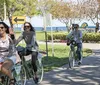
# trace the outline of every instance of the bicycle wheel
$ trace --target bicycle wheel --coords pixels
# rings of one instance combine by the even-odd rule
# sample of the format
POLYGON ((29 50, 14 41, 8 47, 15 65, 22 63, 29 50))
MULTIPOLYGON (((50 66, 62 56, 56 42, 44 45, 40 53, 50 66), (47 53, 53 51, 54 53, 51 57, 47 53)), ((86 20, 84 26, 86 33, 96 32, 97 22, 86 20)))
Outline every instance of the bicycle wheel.
POLYGON ((81 49, 81 61, 82 63, 83 55, 83 51, 81 49))
POLYGON ((15 72, 14 70, 13 75, 16 80, 16 85, 25 85, 26 83, 27 78, 26 77, 26 72, 24 66, 23 67, 22 65, 18 68, 19 67, 15 68, 15 72), (17 70, 20 69, 19 72, 17 70))
POLYGON ((43 77, 43 68, 42 61, 38 59, 36 62, 37 68, 37 73, 39 80, 38 84, 39 83, 42 81, 43 77))
POLYGON ((70 51, 69 56, 69 67, 72 68, 75 66, 75 58, 74 55, 75 57, 75 52, 74 51, 70 51))
POLYGON ((0 83, 0 85, 9 85, 9 78, 7 76, 3 76, 4 78, 2 83, 0 83))

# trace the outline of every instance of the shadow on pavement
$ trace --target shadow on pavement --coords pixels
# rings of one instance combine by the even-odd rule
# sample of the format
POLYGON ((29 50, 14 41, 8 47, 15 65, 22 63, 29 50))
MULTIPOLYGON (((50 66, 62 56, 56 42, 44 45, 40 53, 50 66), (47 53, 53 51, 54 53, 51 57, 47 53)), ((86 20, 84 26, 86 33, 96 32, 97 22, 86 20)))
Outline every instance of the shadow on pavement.
MULTIPOLYGON (((94 55, 96 54, 92 55, 88 57, 83 59, 83 62, 81 66, 77 66, 72 69, 68 69, 68 67, 67 69, 68 65, 66 65, 60 68, 54 70, 47 73, 45 73, 43 83, 42 81, 40 85, 100 85, 100 55, 94 55)), ((96 49, 95 51, 97 51, 96 49)))

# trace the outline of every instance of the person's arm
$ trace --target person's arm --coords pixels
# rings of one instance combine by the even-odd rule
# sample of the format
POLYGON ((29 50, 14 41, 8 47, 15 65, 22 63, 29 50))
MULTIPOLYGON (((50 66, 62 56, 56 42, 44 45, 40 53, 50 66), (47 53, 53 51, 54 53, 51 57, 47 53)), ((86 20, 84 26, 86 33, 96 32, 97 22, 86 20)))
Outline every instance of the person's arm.
POLYGON ((66 37, 66 39, 70 39, 72 37, 73 33, 73 31, 71 31, 66 37))
POLYGON ((32 37, 31 44, 31 46, 35 48, 35 44, 36 38, 36 34, 34 33, 32 37))
POLYGON ((66 43, 69 47, 70 44, 70 41, 73 34, 73 31, 71 31, 66 37, 66 43))
POLYGON ((33 48, 33 50, 38 50, 38 45, 36 39, 36 34, 34 33, 31 41, 31 45, 33 48))
POLYGON ((7 56, 16 56, 16 49, 12 39, 9 37, 10 44, 9 45, 9 55, 7 56))
POLYGON ((79 39, 82 39, 82 31, 80 31, 80 32, 79 35, 80 33, 79 39))
POLYGON ((23 38, 23 32, 20 37, 19 35, 19 38, 16 40, 15 45, 16 46, 23 38))

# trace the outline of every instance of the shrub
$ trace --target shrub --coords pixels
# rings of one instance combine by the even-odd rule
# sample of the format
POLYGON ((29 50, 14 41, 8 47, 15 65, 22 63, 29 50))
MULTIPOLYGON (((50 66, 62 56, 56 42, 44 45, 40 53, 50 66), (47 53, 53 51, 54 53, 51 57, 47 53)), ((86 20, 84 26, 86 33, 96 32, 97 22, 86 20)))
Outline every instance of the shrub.
MULTIPOLYGON (((100 42, 100 33, 83 33, 83 42, 100 42)), ((56 40, 66 40, 66 35, 67 37, 68 33, 53 33, 53 39, 56 40)), ((51 36, 52 35, 48 34, 48 40, 51 40, 51 36)))

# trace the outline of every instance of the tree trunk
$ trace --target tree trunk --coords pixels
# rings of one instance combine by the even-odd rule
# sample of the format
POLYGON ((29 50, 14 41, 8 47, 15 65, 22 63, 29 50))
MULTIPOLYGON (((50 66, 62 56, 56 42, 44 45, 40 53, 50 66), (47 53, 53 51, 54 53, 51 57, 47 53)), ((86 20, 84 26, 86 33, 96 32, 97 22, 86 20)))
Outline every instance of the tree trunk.
POLYGON ((95 33, 97 33, 99 29, 99 23, 97 22, 96 24, 95 33))
POLYGON ((70 32, 70 28, 66 25, 67 30, 68 34, 70 32))
POLYGON ((8 17, 10 24, 12 30, 13 28, 12 17, 8 15, 8 17))

